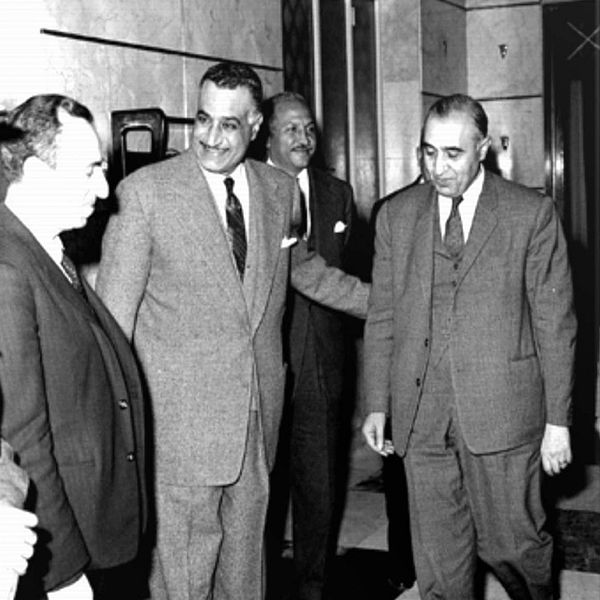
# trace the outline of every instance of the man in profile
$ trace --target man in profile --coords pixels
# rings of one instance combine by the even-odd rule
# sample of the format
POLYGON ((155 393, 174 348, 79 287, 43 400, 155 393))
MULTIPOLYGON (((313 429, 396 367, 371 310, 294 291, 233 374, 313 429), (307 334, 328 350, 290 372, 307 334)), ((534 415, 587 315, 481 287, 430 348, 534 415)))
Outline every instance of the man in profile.
POLYGON ((0 207, 0 338, 1 436, 9 443, 30 479, 30 490, 24 507, 39 518, 37 543, 26 574, 21 579, 17 596, 27 600, 75 598, 92 599, 92 579, 96 599, 132 598, 125 566, 136 558, 145 524, 144 438, 141 387, 134 358, 123 332, 65 254, 60 233, 83 226, 94 209, 95 200, 108 195, 100 147, 90 111, 75 100, 61 95, 34 96, 8 113, 4 127, 18 133, 0 140, 0 165, 8 185, 4 202, 0 207))

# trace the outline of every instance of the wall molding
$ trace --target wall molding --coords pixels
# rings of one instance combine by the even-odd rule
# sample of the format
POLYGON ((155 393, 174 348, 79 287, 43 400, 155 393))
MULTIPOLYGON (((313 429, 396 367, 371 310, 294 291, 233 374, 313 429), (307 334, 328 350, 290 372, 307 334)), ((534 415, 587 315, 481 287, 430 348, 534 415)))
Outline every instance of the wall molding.
POLYGON ((156 53, 166 55, 172 55, 187 58, 191 58, 216 62, 230 62, 238 64, 242 64, 256 69, 277 72, 283 72, 283 67, 277 67, 270 65, 241 61, 217 56, 197 53, 181 50, 150 45, 130 42, 94 36, 85 35, 51 29, 41 28, 39 34, 55 37, 64 38, 72 40, 143 51, 156 53))

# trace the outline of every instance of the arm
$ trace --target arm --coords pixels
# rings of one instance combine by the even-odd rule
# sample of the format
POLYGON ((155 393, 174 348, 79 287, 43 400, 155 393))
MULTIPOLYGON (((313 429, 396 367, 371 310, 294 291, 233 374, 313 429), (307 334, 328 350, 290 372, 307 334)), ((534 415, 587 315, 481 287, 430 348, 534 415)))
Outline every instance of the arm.
POLYGON ((326 261, 317 253, 308 251, 307 247, 305 242, 300 242, 291 249, 291 284, 298 291, 312 300, 330 308, 361 318, 365 318, 370 290, 370 285, 353 276, 346 273, 340 269, 327 265, 326 261))
POLYGON ((96 290, 130 341, 133 334, 137 312, 144 292, 150 266, 151 240, 147 220, 140 199, 141 194, 134 186, 125 181, 118 188, 119 210, 110 220, 103 238, 102 255, 96 280, 96 290))
POLYGON ((47 406, 48 402, 45 389, 44 367, 45 361, 53 359, 42 354, 33 292, 21 271, 7 264, 0 264, 0 288, 2 296, 0 307, 0 377, 2 392, 2 435, 18 453, 21 463, 35 486, 35 511, 40 523, 40 530, 48 532, 47 546, 52 557, 49 571, 45 578, 45 586, 49 590, 81 572, 90 559, 81 533, 67 497, 54 455, 51 425, 47 406))
POLYGON ((571 276, 567 253, 566 243, 558 217, 550 200, 545 199, 539 211, 527 255, 526 272, 526 283, 536 342, 543 375, 547 423, 541 446, 542 466, 549 475, 560 472, 571 460, 570 442, 568 429, 571 417, 571 397, 573 382, 573 372, 576 323, 573 307, 571 276))

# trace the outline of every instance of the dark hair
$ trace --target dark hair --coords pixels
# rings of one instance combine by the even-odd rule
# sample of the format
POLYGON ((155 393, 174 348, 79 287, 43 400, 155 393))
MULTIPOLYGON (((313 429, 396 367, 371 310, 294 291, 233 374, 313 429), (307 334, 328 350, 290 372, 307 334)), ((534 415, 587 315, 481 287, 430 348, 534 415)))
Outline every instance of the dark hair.
POLYGON ((32 156, 36 156, 52 167, 56 167, 56 138, 62 127, 59 117, 59 110, 63 110, 71 116, 85 119, 88 123, 93 124, 93 117, 88 108, 71 98, 56 94, 33 96, 9 112, 0 124, 0 163, 5 179, 10 183, 20 179, 23 172, 23 165, 26 159, 32 156))
POLYGON ((477 129, 485 139, 488 133, 488 118, 481 104, 470 96, 462 94, 454 94, 438 99, 429 109, 425 117, 424 124, 432 116, 444 117, 448 116, 451 112, 460 112, 468 114, 472 119, 477 129))
POLYGON ((258 111, 259 110, 263 99, 263 90, 261 81, 255 71, 250 67, 241 63, 223 62, 212 66, 205 72, 200 81, 200 87, 206 81, 211 81, 219 87, 230 89, 234 89, 238 87, 245 87, 249 90, 258 111))

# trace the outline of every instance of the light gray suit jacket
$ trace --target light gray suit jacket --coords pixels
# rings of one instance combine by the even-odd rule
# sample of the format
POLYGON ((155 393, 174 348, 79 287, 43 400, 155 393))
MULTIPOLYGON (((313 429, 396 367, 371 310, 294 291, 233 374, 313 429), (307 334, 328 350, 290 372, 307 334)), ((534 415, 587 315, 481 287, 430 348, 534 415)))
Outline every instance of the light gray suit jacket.
MULTIPOLYGON (((528 189, 486 172, 484 184, 463 256, 462 275, 458 280, 451 312, 450 363, 461 429, 470 450, 475 453, 502 451, 541 437, 546 422, 558 425, 569 425, 576 323, 573 310, 571 277, 563 232, 551 200, 528 189)), ((395 451, 404 454, 421 395, 431 349, 431 310, 434 234, 439 225, 436 208, 437 196, 432 186, 426 183, 398 194, 384 204, 377 220, 373 285, 365 333, 365 381, 369 411, 391 411, 395 451)))
MULTIPOLYGON (((285 370, 282 357, 281 325, 289 276, 289 247, 284 243, 289 233, 290 210, 297 187, 293 179, 268 165, 249 160, 245 162, 250 194, 250 215, 247 263, 243 286, 236 271, 223 226, 211 194, 192 151, 140 170, 125 179, 118 188, 119 212, 110 220, 103 243, 103 252, 96 289, 134 344, 145 373, 152 401, 157 481, 182 485, 224 485, 233 482, 240 473, 245 448, 251 404, 259 409, 268 462, 273 463, 284 396, 285 370)), ((338 286, 342 278, 339 272, 324 286, 321 275, 324 261, 304 261, 304 249, 299 247, 297 261, 314 263, 315 269, 301 267, 306 292, 324 301, 347 302, 348 286, 338 286)))

